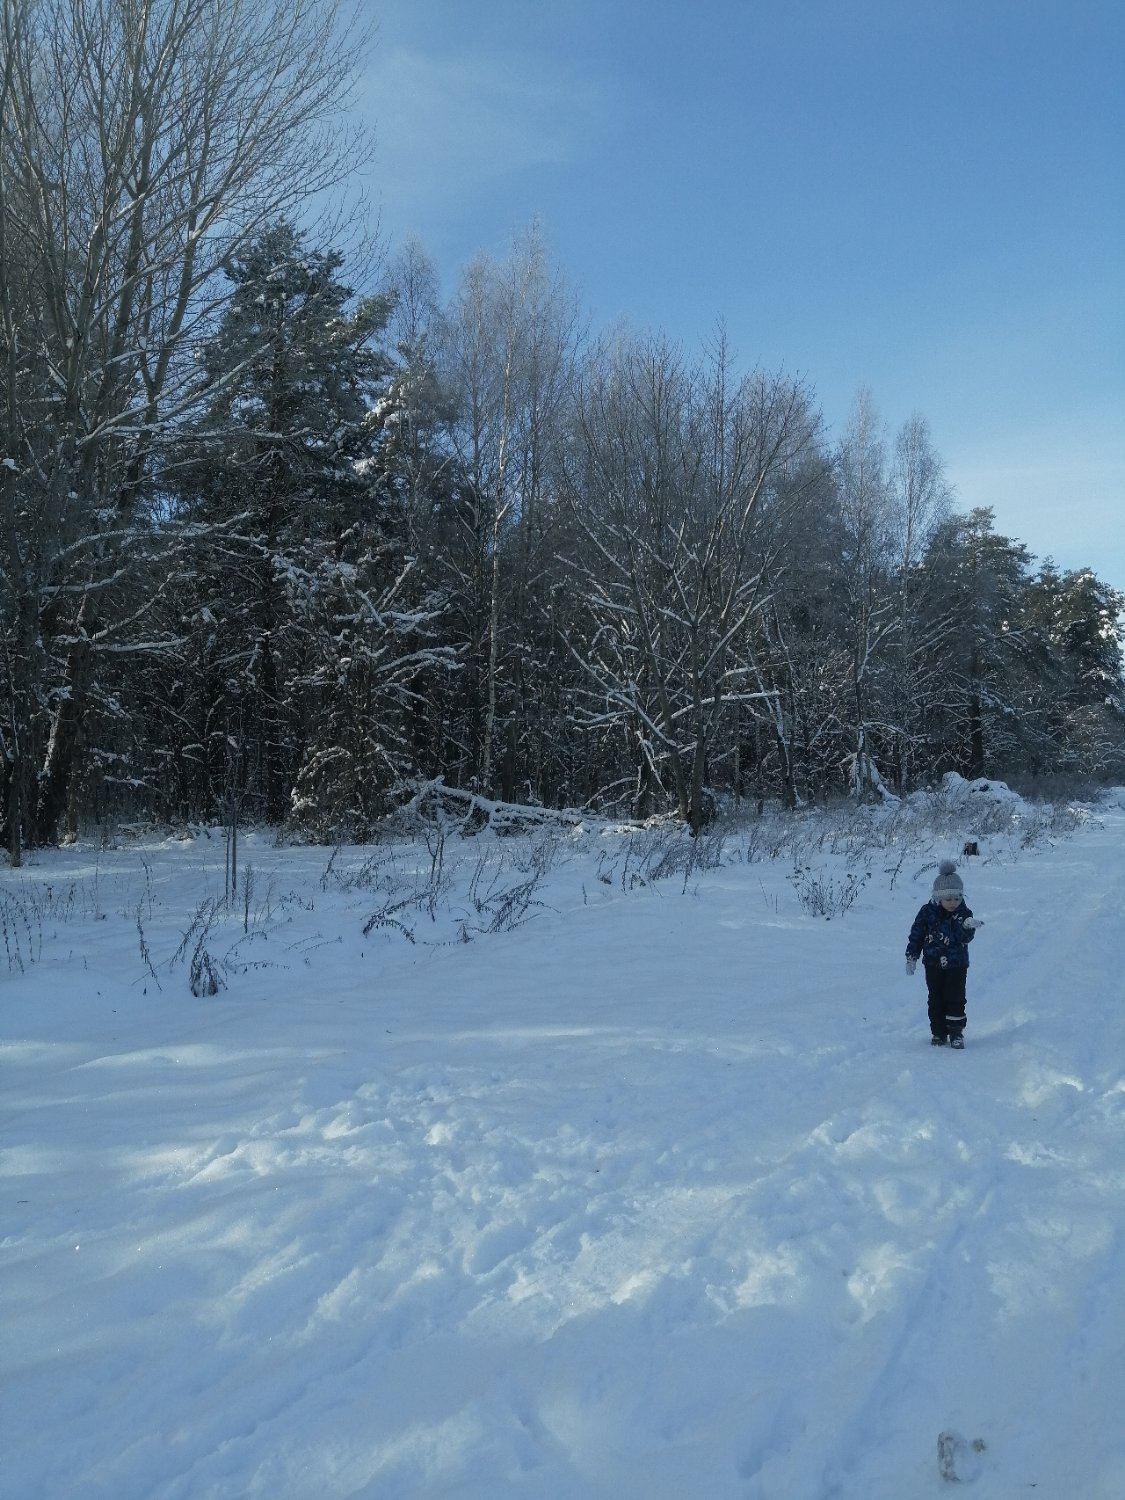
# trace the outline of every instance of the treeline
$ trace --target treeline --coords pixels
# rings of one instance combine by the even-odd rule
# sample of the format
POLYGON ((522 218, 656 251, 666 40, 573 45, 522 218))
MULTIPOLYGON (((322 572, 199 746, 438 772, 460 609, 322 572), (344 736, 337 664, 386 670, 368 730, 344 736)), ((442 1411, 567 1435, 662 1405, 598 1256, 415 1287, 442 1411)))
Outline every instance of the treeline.
POLYGON ((1118 623, 1125 600, 1088 570, 1061 574, 994 529, 991 512, 956 513, 924 418, 888 437, 864 392, 843 435, 828 437, 811 388, 784 374, 740 369, 719 330, 696 359, 657 337, 618 330, 596 339, 534 230, 501 262, 479 257, 444 302, 423 251, 412 246, 384 271, 377 295, 355 296, 338 246, 295 229, 302 202, 341 178, 352 145, 329 131, 356 54, 327 3, 144 4, 123 0, 5 0, 0 134, 0 735, 4 839, 11 859, 96 821, 245 819, 292 825, 316 837, 363 836, 418 776, 513 801, 650 813, 671 808, 699 828, 719 797, 783 800, 903 792, 943 774, 1125 773, 1125 699, 1118 623))

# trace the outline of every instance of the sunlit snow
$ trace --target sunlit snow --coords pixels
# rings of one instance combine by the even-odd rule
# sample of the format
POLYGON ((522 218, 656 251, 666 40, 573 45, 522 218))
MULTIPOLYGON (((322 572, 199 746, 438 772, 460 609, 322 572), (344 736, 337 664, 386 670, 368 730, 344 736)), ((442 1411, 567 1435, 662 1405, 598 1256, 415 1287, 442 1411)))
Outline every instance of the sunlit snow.
POLYGON ((1125 1030, 1119 937, 1125 902, 1125 815, 1119 798, 1087 813, 1068 836, 1040 828, 1016 798, 960 871, 983 929, 973 947, 965 1052, 929 1048, 922 977, 904 973, 905 936, 941 858, 975 832, 972 808, 908 850, 829 829, 828 813, 792 819, 775 852, 752 824, 728 834, 715 863, 656 876, 656 859, 625 856, 632 835, 592 829, 561 832, 514 930, 484 931, 530 865, 532 842, 490 836, 430 847, 328 851, 243 839, 239 895, 225 908, 223 836, 43 853, 0 875, 0 1206, 0 1492, 14 1500, 820 1500, 922 1500, 958 1483, 981 1500, 1120 1500, 1125 1488, 1120 1386, 1125 1334, 1125 1030), (193 997, 185 934, 207 900, 216 910, 203 940, 225 989, 193 997), (796 869, 852 902, 829 920, 811 913, 796 869))

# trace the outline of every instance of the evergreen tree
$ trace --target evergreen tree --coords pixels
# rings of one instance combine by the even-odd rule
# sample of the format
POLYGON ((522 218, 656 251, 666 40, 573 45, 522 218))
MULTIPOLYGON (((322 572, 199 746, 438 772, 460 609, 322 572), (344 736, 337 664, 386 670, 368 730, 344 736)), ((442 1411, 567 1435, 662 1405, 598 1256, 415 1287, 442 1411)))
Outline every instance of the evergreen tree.
POLYGON ((401 685, 428 653, 419 635, 432 611, 414 600, 409 584, 416 563, 405 555, 394 507, 375 464, 383 423, 378 408, 392 368, 382 338, 392 306, 388 295, 358 299, 339 276, 343 258, 335 251, 309 250, 294 227, 281 223, 267 230, 227 267, 234 291, 218 330, 201 352, 210 394, 184 442, 176 483, 176 514, 185 535, 198 539, 197 586, 191 603, 198 654, 183 682, 199 727, 192 740, 205 768, 203 782, 211 802, 231 792, 250 795, 253 814, 278 823, 295 809, 304 822, 361 827, 402 765, 401 685))
POLYGON ((942 639, 943 670, 931 691, 928 717, 934 773, 953 768, 970 777, 999 774, 1024 762, 1040 766, 1049 754, 1050 741, 1041 685, 1050 669, 1050 653, 1032 611, 1031 555, 1025 545, 995 532, 992 510, 978 507, 966 516, 955 516, 937 530, 926 557, 928 630, 942 639))
POLYGON ((1049 717, 1053 746, 1052 769, 1076 769, 1088 775, 1125 766, 1125 666, 1122 655, 1124 595, 1102 583, 1089 568, 1059 574, 1050 558, 1042 565, 1033 590, 1032 606, 1038 627, 1050 649, 1050 673, 1044 673, 1043 687, 1049 694, 1049 717))

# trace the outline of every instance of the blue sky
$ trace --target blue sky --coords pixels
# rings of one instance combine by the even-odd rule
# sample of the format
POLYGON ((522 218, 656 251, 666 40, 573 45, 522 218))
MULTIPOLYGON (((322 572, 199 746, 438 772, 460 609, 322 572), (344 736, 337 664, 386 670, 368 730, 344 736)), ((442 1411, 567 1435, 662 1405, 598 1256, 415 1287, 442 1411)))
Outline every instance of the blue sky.
POLYGON ((447 294, 474 253, 507 254, 513 236, 536 218, 597 331, 622 317, 639 328, 664 330, 694 353, 722 318, 740 363, 803 375, 816 391, 831 433, 841 432, 858 387, 868 386, 891 433, 915 410, 926 416, 962 508, 993 505, 998 529, 1063 567, 1091 566, 1107 582, 1125 591, 1125 17, 1116 0, 417 0, 364 0, 379 29, 360 95, 363 113, 377 128, 377 151, 369 185, 390 251, 414 235, 433 258, 447 294))

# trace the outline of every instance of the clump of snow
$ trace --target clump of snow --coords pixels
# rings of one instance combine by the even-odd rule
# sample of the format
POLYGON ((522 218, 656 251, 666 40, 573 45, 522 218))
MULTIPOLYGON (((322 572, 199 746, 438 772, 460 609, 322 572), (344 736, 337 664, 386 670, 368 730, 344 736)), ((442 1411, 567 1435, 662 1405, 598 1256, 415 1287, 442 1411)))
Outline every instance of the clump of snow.
POLYGON ((941 795, 949 802, 985 799, 990 802, 1006 806, 1023 805, 1023 799, 1002 781, 990 778, 966 779, 956 772, 950 771, 943 776, 941 784, 941 795))
POLYGON ((1121 1136, 1125 1121, 1125 1026, 1118 961, 1106 934, 1125 903, 1125 812, 1118 803, 1027 844, 1028 806, 963 871, 984 930, 972 947, 966 1051, 929 1048, 922 980, 902 972, 906 931, 959 824, 939 808, 927 837, 913 807, 865 820, 785 819, 717 832, 701 849, 675 832, 454 839, 329 852, 247 836, 233 900, 220 838, 45 853, 0 876, 0 1067, 3 1091, 0 1415, 5 1493, 24 1500, 454 1500, 650 1500, 924 1496, 943 1492, 942 1463, 981 1500, 1031 1493, 1117 1500, 1125 1474, 1117 1379, 1125 1331, 1121 1136), (829 923, 803 906, 794 867, 855 894, 829 923), (215 996, 192 998, 188 966, 200 942, 225 982, 215 996))

